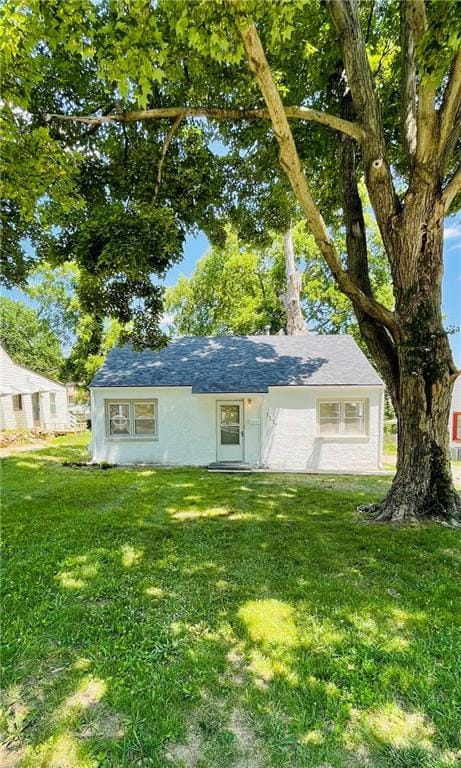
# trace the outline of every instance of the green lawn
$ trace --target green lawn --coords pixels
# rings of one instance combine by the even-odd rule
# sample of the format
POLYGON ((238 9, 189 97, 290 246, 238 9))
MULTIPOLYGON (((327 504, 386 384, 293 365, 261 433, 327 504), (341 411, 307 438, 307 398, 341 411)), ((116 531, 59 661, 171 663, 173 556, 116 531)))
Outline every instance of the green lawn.
POLYGON ((202 470, 96 469, 64 467, 61 462, 84 455, 83 437, 60 439, 43 451, 18 455, 3 462, 3 679, 5 695, 2 723, 7 735, 1 764, 46 768, 82 768, 143 766, 213 768, 354 768, 416 768, 458 765, 461 757, 461 534, 444 527, 391 528, 362 522, 355 513, 356 504, 381 497, 390 478, 247 475, 212 475, 202 470))

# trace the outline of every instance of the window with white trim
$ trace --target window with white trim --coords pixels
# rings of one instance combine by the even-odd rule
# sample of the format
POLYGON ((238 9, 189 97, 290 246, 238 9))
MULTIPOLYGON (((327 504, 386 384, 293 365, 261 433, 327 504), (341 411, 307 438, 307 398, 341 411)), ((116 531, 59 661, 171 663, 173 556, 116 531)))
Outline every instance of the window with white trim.
POLYGON ((55 416, 57 412, 56 399, 56 393, 50 393, 50 415, 55 416))
POLYGON ((361 399, 359 400, 342 400, 318 401, 317 415, 318 431, 318 435, 331 436, 341 435, 346 436, 364 436, 368 434, 368 400, 361 399))
POLYGON ((106 433, 107 437, 116 438, 136 438, 157 437, 157 400, 132 400, 130 401, 105 401, 106 421, 106 433))
POLYGON ((22 394, 15 394, 17 395, 13 395, 13 410, 16 411, 22 411, 23 409, 23 405, 22 394))

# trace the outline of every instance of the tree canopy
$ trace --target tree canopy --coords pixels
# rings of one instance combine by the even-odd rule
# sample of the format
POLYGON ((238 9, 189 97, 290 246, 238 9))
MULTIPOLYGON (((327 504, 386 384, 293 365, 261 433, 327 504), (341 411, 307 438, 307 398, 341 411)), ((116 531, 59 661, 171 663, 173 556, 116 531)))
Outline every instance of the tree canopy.
POLYGON ((16 363, 23 365, 33 370, 54 378, 59 378, 62 372, 63 358, 58 338, 46 320, 39 318, 37 311, 21 302, 2 296, 0 300, 0 340, 3 347, 16 363))
MULTIPOLYGON (((165 309, 171 316, 171 330, 175 333, 190 335, 249 334, 263 333, 267 325, 274 334, 287 326, 283 301, 286 285, 283 235, 271 233, 272 241, 269 246, 244 246, 234 232, 229 232, 225 246, 212 246, 197 264, 191 277, 180 276, 176 285, 166 290, 165 309)), ((319 333, 351 333, 360 345, 364 346, 351 303, 336 287, 321 255, 306 227, 302 221, 291 228, 298 267, 302 273, 301 299, 304 317, 311 331, 319 333)), ((376 227, 370 219, 370 274, 375 293, 386 306, 392 306, 392 288, 386 260, 376 227)))

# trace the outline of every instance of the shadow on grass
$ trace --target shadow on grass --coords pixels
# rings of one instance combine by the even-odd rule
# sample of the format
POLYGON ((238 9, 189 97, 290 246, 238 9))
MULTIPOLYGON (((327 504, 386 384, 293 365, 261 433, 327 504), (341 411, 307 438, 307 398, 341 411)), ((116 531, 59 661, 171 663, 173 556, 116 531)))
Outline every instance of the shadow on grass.
POLYGON ((381 496, 389 479, 299 476, 215 476, 199 470, 112 470, 100 473, 64 468, 52 459, 65 457, 49 452, 12 458, 5 463, 4 675, 5 695, 3 723, 10 764, 75 768, 99 766, 287 766, 441 766, 458 764, 461 721, 458 692, 461 688, 459 538, 456 532, 433 527, 397 530, 363 524, 354 513, 357 504, 381 496))

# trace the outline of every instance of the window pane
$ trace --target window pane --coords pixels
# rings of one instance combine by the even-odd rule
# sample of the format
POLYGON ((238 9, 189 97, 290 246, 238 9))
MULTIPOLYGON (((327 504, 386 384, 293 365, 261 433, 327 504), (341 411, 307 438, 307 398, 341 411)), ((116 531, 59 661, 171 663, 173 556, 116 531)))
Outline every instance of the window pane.
POLYGON ((335 434, 339 434, 339 419, 337 420, 321 419, 319 425, 319 433, 327 435, 335 434))
POLYGON ((344 413, 345 417, 344 422, 344 432, 347 434, 364 434, 366 429, 365 418, 365 405, 364 401, 350 401, 344 403, 344 413))
POLYGON ((13 410, 21 411, 22 409, 22 395, 14 395, 13 398, 13 410))
POLYGON ((364 417, 362 418, 351 418, 345 420, 344 429, 345 434, 365 434, 365 421, 364 417))
POLYGON ((55 393, 50 393, 50 412, 52 415, 56 415, 56 397, 55 393))
POLYGON ((240 419, 239 417, 240 411, 240 407, 237 405, 221 405, 221 424, 231 424, 235 425, 240 423, 240 419))
POLYGON ((221 426, 221 445, 240 445, 240 426, 221 426))
POLYGON ((144 418, 153 419, 155 415, 154 407, 154 403, 150 402, 145 403, 137 403, 134 405, 135 411, 135 417, 136 419, 140 418, 144 418))
POLYGON ((142 435, 146 434, 153 435, 155 434, 155 419, 139 419, 135 421, 135 435, 142 435))
POLYGON ((134 426, 134 431, 135 435, 154 435, 156 427, 155 422, 155 404, 152 402, 148 402, 144 403, 135 403, 134 406, 135 421, 134 426))
POLYGON ((109 404, 109 420, 110 434, 117 435, 130 435, 129 404, 109 404))
POLYGON ((319 410, 321 418, 327 418, 332 419, 339 418, 340 408, 339 402, 321 402, 320 405, 320 410, 319 410))
POLYGON ((354 402, 345 402, 344 406, 345 410, 345 415, 346 419, 350 417, 364 417, 364 405, 365 405, 363 401, 358 401, 354 402))
POLYGON ((321 402, 319 405, 319 433, 327 435, 338 434, 340 430, 340 406, 339 402, 321 402))

